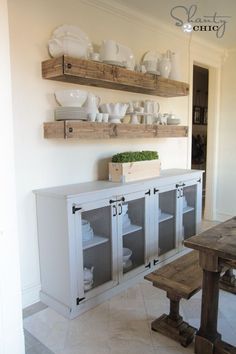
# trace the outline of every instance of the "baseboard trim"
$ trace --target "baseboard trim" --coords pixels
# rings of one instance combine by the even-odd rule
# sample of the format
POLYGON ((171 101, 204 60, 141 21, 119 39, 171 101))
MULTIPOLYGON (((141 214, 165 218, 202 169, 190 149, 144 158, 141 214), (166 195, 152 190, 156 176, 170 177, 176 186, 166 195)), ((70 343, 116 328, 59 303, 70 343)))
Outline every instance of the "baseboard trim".
POLYGON ((40 301, 39 293, 40 293, 41 288, 40 284, 36 284, 38 285, 33 285, 22 289, 22 305, 23 309, 31 305, 32 305, 37 302, 40 301))
POLYGON ((219 222, 223 222, 233 217, 234 215, 223 213, 219 213, 221 212, 216 211, 216 220, 221 221, 219 222))

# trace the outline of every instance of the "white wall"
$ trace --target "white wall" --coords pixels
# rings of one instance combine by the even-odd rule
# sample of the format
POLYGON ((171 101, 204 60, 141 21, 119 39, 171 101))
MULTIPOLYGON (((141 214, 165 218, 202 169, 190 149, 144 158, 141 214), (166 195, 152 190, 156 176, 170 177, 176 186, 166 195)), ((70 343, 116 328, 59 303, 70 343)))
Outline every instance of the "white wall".
MULTIPOLYGON (((11 55, 13 79, 13 102, 16 154, 17 192, 17 202, 19 222, 23 302, 24 306, 38 300, 38 291, 40 286, 39 273, 36 223, 35 200, 31 190, 44 187, 87 181, 107 177, 107 159, 117 152, 127 150, 150 149, 158 150, 162 163, 162 168, 187 168, 188 162, 187 139, 164 139, 100 141, 82 141, 44 140, 42 126, 44 121, 53 121, 53 109, 57 106, 52 93, 57 89, 74 87, 72 84, 65 84, 58 82, 42 80, 40 67, 41 61, 48 58, 47 43, 53 29, 62 23, 78 25, 88 34, 93 43, 100 44, 102 39, 114 39, 132 48, 138 62, 145 52, 152 49, 156 49, 163 52, 169 49, 180 53, 182 60, 182 81, 190 81, 189 68, 189 37, 184 38, 163 32, 141 21, 136 21, 130 16, 125 16, 121 14, 114 15, 112 11, 100 9, 77 0, 39 0, 10 0, 9 4, 11 45, 11 55)), ((188 124, 189 97, 185 97, 166 99, 125 92, 82 86, 87 89, 101 96, 103 102, 136 100, 150 98, 158 99, 162 112, 172 111, 180 117, 182 124, 188 124)))
POLYGON ((224 220, 232 216, 236 215, 236 185, 235 187, 236 176, 236 120, 235 116, 236 108, 236 50, 232 51, 229 51, 228 56, 225 61, 222 68, 221 104, 221 109, 219 131, 219 149, 217 195, 217 217, 222 220, 224 220))
POLYGON ((0 74, 1 78, 0 101, 1 112, 0 117, 1 126, 0 135, 0 162, 1 166, 0 181, 0 354, 24 354, 24 344, 21 305, 20 275, 19 268, 19 248, 17 230, 15 179, 14 162, 13 131, 12 103, 10 69, 9 40, 7 0, 0 0, 0 74))

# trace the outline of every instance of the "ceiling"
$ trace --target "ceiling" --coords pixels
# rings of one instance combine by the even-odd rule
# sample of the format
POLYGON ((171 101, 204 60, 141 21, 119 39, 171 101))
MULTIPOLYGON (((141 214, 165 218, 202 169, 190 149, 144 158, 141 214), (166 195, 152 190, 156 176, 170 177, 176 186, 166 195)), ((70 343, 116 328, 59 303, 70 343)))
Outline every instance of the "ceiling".
MULTIPOLYGON (((183 23, 189 22, 186 11, 190 9, 191 5, 196 5, 196 8, 192 7, 191 12, 197 11, 192 15, 192 20, 200 19, 208 21, 210 19, 203 16, 211 16, 211 22, 203 23, 201 25, 222 26, 219 32, 219 39, 216 35, 216 31, 192 31, 193 36, 209 42, 221 48, 232 48, 236 47, 236 0, 191 0, 133 0, 115 0, 113 1, 124 6, 134 11, 137 11, 157 21, 157 24, 161 22, 166 25, 175 26, 176 20, 172 17, 170 13, 173 8, 179 6, 174 10, 173 15, 183 21, 183 23), (222 31, 224 24, 218 21, 226 21, 224 35, 222 31), (219 18, 214 18, 215 12, 219 18), (178 7, 182 5, 182 9, 178 7), (224 16, 231 16, 229 17, 223 17, 224 16)), ((199 25, 199 23, 192 23, 192 25, 199 25)), ((182 30, 180 26, 180 30, 182 30)))

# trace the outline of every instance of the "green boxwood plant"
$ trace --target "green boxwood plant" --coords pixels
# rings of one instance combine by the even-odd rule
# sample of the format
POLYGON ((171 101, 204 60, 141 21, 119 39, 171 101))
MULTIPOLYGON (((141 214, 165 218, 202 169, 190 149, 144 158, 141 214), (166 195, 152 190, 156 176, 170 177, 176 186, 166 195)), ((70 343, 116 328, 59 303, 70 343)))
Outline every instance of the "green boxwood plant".
POLYGON ((130 151, 126 152, 120 153, 113 155, 112 160, 112 162, 117 163, 124 163, 129 162, 142 161, 159 159, 158 153, 155 151, 141 151, 129 152, 130 151))

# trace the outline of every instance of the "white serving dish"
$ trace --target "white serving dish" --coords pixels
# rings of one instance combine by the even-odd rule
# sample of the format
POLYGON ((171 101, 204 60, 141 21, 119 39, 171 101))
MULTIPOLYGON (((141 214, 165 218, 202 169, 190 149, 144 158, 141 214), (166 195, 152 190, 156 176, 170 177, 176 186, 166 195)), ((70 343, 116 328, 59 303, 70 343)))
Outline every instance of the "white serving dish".
POLYGON ((61 106, 68 107, 81 107, 85 102, 87 98, 88 94, 88 92, 83 90, 73 89, 75 90, 59 90, 55 92, 55 97, 57 101, 61 106))
POLYGON ((71 57, 78 58, 86 58, 88 57, 89 47, 86 41, 72 37, 63 37, 59 38, 51 38, 48 42, 49 53, 50 53, 52 57, 58 57, 62 55, 73 56, 71 57))
POLYGON ((85 42, 86 40, 89 45, 90 43, 90 41, 86 33, 82 31, 79 27, 71 25, 67 25, 65 24, 58 27, 54 30, 52 34, 52 38, 61 38, 66 36, 70 36, 79 39, 83 39, 85 42))
POLYGON ((107 113, 111 116, 117 116, 121 118, 124 117, 128 108, 128 104, 124 103, 107 103, 100 105, 100 109, 102 113, 107 113))
POLYGON ((131 250, 128 248, 123 248, 123 263, 127 262, 130 258, 132 255, 132 250, 131 250))
POLYGON ((167 121, 167 125, 176 125, 180 124, 180 119, 178 118, 169 118, 168 116, 167 121))

